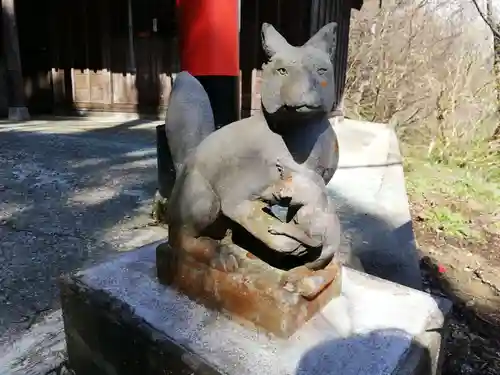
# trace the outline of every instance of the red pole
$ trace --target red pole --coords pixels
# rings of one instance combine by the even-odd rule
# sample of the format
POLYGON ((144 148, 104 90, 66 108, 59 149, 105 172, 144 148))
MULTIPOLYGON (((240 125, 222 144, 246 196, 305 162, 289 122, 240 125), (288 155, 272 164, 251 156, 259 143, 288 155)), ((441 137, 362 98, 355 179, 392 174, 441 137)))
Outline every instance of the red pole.
POLYGON ((219 127, 239 119, 239 76, 240 72, 239 61, 239 0, 176 0, 179 20, 181 69, 187 71, 199 80, 207 92, 213 108, 216 125, 219 127))

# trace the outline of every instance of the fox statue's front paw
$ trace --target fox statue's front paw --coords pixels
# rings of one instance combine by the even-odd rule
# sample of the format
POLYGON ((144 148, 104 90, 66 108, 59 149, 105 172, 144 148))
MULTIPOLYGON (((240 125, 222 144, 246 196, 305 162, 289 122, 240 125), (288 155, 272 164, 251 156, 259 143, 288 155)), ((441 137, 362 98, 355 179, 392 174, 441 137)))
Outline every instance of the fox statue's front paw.
POLYGON ((222 245, 217 248, 217 249, 213 257, 210 262, 210 266, 220 271, 229 273, 234 272, 238 269, 240 265, 236 256, 232 251, 230 247, 222 245))
POLYGON ((304 266, 302 266, 292 269, 284 274, 282 280, 282 284, 285 289, 291 292, 295 292, 299 294, 307 300, 313 300, 339 276, 339 268, 335 262, 333 262, 324 269, 314 271, 304 266))

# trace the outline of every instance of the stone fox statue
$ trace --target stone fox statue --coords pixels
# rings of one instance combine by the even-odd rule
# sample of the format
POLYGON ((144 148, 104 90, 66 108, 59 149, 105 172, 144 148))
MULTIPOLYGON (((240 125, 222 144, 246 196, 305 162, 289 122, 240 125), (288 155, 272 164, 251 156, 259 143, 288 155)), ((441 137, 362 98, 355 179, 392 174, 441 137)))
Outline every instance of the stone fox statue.
MULTIPOLYGON (((310 249, 320 249, 316 259, 307 263, 307 267, 314 270, 323 268, 334 258, 338 249, 339 224, 332 205, 324 190, 336 170, 338 162, 337 138, 327 118, 335 99, 334 77, 331 58, 336 42, 336 23, 327 24, 301 47, 291 46, 271 25, 264 23, 262 27, 262 45, 269 59, 262 67, 262 114, 235 122, 215 131, 208 98, 199 82, 187 73, 180 73, 174 85, 165 124, 167 137, 176 167, 176 180, 167 208, 170 245, 186 251, 196 258, 228 270, 238 267, 236 258, 224 250, 219 241, 223 238, 230 222, 238 224, 272 251, 297 255, 310 249), (310 194, 302 194, 295 221, 282 221, 264 212, 262 202, 271 197, 269 192, 279 185, 287 168, 294 171, 307 170, 312 177, 303 176, 299 183, 310 186, 310 194), (305 211, 301 216, 301 208, 314 207, 315 212, 324 212, 317 220, 305 211), (180 92, 189 87, 190 93, 180 92)), ((276 203, 286 197, 278 194, 273 197, 276 203)))

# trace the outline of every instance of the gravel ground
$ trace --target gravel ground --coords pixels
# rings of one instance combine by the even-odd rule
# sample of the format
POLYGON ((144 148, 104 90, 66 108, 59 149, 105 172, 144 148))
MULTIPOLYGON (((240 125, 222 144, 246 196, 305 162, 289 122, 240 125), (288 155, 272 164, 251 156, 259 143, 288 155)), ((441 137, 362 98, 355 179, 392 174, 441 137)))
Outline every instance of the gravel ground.
POLYGON ((150 208, 156 185, 156 152, 154 140, 154 126, 135 121, 123 123, 95 123, 88 121, 30 122, 23 124, 0 123, 0 335, 3 341, 11 339, 33 324, 42 313, 58 307, 58 294, 57 279, 63 273, 70 272, 113 253, 130 249, 165 237, 165 229, 150 226, 150 208))
POLYGON ((430 231, 419 222, 415 222, 414 227, 422 254, 421 268, 423 272, 425 285, 433 294, 444 295, 455 304, 448 322, 449 333, 445 345, 442 375, 500 375, 500 266, 488 256, 491 250, 498 250, 498 233, 488 236, 488 242, 479 244, 472 242, 460 243, 449 238, 444 238, 438 234, 430 231))

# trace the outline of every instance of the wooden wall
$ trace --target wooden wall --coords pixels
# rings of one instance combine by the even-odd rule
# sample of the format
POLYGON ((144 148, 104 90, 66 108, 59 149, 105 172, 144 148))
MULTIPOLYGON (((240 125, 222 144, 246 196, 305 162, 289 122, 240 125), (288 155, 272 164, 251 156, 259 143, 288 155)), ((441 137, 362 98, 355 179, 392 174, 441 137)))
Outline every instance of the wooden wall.
POLYGON ((167 100, 171 85, 171 73, 176 70, 175 0, 131 0, 133 18, 133 56, 130 51, 127 0, 47 0, 34 2, 30 0, 16 0, 16 4, 25 89, 30 109, 33 113, 52 113, 57 110, 67 111, 77 109, 148 113, 156 113, 167 100), (154 32, 153 21, 156 17, 154 32))
POLYGON ((0 117, 6 117, 8 113, 8 99, 7 76, 6 63, 5 56, 3 52, 4 48, 3 42, 4 42, 3 28, 3 24, 2 7, 0 7, 0 51, 3 51, 0 55, 0 117))
MULTIPOLYGON (((72 91, 70 95, 75 107, 81 109, 132 112, 155 114, 162 108, 168 97, 170 91, 172 70, 175 66, 176 47, 175 42, 175 22, 173 2, 154 0, 132 0, 131 4, 133 15, 132 46, 129 37, 129 33, 127 1, 117 0, 80 0, 73 2, 64 1, 68 8, 64 14, 71 14, 67 27, 70 41, 63 42, 56 48, 69 63, 61 69, 53 71, 54 76, 72 80, 72 91), (153 25, 153 19, 156 19, 156 30, 153 25)), ((67 99, 68 93, 62 96, 67 99)), ((61 18, 65 16, 59 12, 61 18)))

